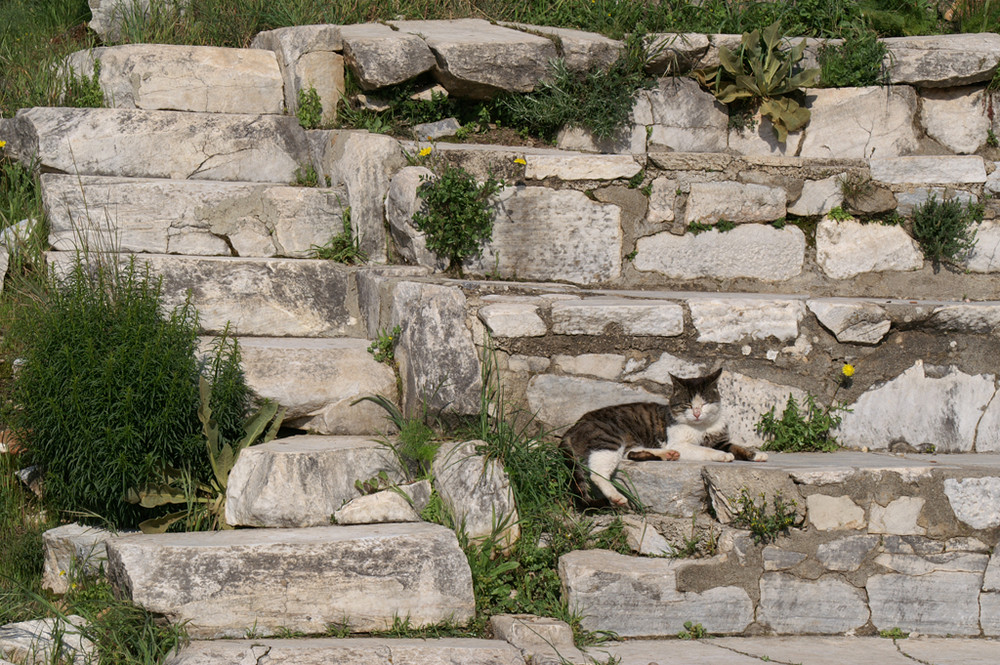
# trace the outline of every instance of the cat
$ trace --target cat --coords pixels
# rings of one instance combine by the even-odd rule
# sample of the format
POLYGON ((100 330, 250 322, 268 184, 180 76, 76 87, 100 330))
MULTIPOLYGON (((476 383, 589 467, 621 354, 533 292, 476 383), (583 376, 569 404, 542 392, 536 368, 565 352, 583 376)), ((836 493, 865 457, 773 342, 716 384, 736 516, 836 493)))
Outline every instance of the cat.
POLYGON ((598 505, 604 502, 590 493, 590 482, 615 506, 626 506, 627 500, 609 481, 624 457, 636 461, 670 461, 679 459, 727 462, 737 459, 760 462, 766 461, 767 454, 730 442, 717 385, 722 368, 706 376, 686 379, 671 375, 673 387, 668 404, 641 402, 606 407, 587 413, 563 434, 560 446, 573 464, 574 481, 583 504, 598 505))

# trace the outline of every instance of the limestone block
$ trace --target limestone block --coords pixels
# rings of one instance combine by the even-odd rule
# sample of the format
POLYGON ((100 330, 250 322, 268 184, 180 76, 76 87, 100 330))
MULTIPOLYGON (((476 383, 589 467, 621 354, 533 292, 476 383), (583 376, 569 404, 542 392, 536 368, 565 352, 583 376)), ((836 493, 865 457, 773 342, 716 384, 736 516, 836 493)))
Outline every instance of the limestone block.
POLYGON ((911 154, 918 148, 918 134, 914 121, 917 110, 916 92, 906 85, 888 88, 874 87, 817 89, 811 90, 807 96, 807 106, 811 112, 810 122, 806 129, 799 156, 817 158, 867 159, 873 156, 880 158, 911 154))
POLYGON ((659 76, 665 74, 675 74, 684 73, 695 68, 699 61, 707 52, 709 48, 709 36, 698 33, 655 33, 647 37, 649 51, 652 55, 646 64, 645 68, 648 73, 659 76))
POLYGON ((298 96, 300 91, 306 92, 311 88, 315 89, 320 98, 322 109, 322 122, 329 125, 336 120, 336 108, 345 89, 344 74, 344 58, 339 52, 344 48, 340 33, 344 26, 318 24, 279 28, 258 33, 251 42, 251 48, 266 49, 275 53, 283 79, 285 106, 290 115, 295 116, 298 109, 298 96))
POLYGON ((551 177, 566 181, 581 180, 612 180, 620 178, 630 178, 638 173, 642 167, 632 155, 587 155, 570 153, 565 155, 545 154, 525 154, 525 178, 540 180, 551 177))
POLYGON ((834 208, 843 204, 843 197, 840 176, 834 176, 820 180, 806 180, 803 184, 802 193, 795 202, 786 209, 789 214, 803 216, 824 215, 834 208))
POLYGON ((452 117, 433 122, 416 124, 411 129, 412 135, 417 139, 421 141, 432 141, 447 137, 455 136, 457 132, 461 129, 461 125, 456 118, 452 117))
POLYGON ((687 361, 664 351, 658 359, 647 366, 632 366, 632 360, 626 366, 624 380, 631 382, 647 380, 666 385, 672 384, 671 374, 684 378, 694 378, 709 373, 709 366, 705 363, 696 363, 687 361))
POLYGON ((405 33, 419 36, 432 50, 437 61, 434 72, 439 81, 452 93, 461 96, 481 99, 491 97, 500 91, 517 92, 530 92, 545 75, 547 63, 557 56, 555 45, 547 38, 498 26, 481 19, 457 19, 445 21, 389 21, 390 25, 405 33))
POLYGON ((805 313, 805 303, 798 299, 784 299, 747 295, 740 297, 693 297, 687 300, 695 327, 699 334, 698 342, 734 343, 746 339, 762 340, 773 337, 781 341, 790 341, 798 337, 798 327, 805 313))
POLYGON ((794 567, 806 559, 806 555, 799 552, 784 550, 778 547, 768 545, 764 547, 762 551, 762 557, 764 570, 770 572, 782 570, 787 570, 794 567))
POLYGON ((986 568, 984 575, 982 590, 988 592, 996 592, 1000 591, 1000 552, 994 551, 986 568))
POLYGON ((572 551, 559 559, 559 573, 570 609, 581 614, 581 625, 588 630, 610 630, 623 637, 637 637, 674 636, 684 628, 683 623, 697 617, 707 631, 714 633, 741 633, 753 620, 753 605, 745 590, 734 586, 715 587, 701 593, 676 591, 676 576, 678 569, 688 564, 678 560, 628 557, 604 550, 572 551))
POLYGON ((622 519, 627 546, 635 553, 648 556, 670 556, 676 551, 665 538, 646 519, 636 516, 627 516, 622 519))
POLYGON ((778 634, 842 634, 859 628, 868 622, 870 614, 863 591, 836 577, 824 577, 814 581, 801 579, 784 573, 767 573, 762 576, 760 584, 761 594, 757 620, 768 625, 778 634))
POLYGON ((926 500, 922 497, 898 497, 884 507, 876 503, 872 504, 870 510, 870 520, 868 526, 869 533, 878 533, 898 535, 924 535, 926 531, 925 527, 918 525, 918 519, 926 500))
POLYGON ((267 115, 259 116, 224 114, 205 115, 171 111, 148 111, 136 109, 52 108, 21 109, 15 118, 3 123, 8 154, 26 161, 36 154, 41 170, 84 175, 102 175, 203 180, 227 180, 280 183, 294 183, 296 169, 308 159, 308 148, 304 133, 292 117, 267 115))
POLYGON ((239 340, 242 364, 248 384, 258 395, 275 401, 287 409, 285 420, 286 425, 319 434, 358 435, 382 431, 389 426, 384 410, 370 402, 353 403, 365 395, 395 396, 395 373, 387 364, 377 362, 367 350, 369 343, 366 339, 339 338, 329 339, 303 339, 246 337, 239 340))
POLYGON ((663 177, 652 180, 646 222, 653 223, 672 222, 675 217, 674 209, 677 187, 677 181, 663 177))
POLYGON ((383 471, 393 481, 403 480, 402 470, 389 447, 368 437, 355 436, 351 437, 311 435, 298 435, 243 449, 232 470, 227 489, 226 521, 235 526, 301 527, 329 525, 331 517, 343 504, 359 495, 354 481, 366 481, 383 471))
POLYGON ((879 537, 874 535, 850 535, 828 543, 823 543, 817 547, 816 559, 828 570, 842 572, 850 572, 858 569, 879 543, 879 537))
POLYGON ((174 17, 182 15, 188 4, 187 0, 163 0, 159 2, 152 0, 88 0, 91 16, 88 27, 96 33, 104 44, 118 44, 122 39, 122 32, 126 25, 140 25, 151 19, 170 20, 174 17))
POLYGON ((466 300, 461 290, 455 287, 409 282, 401 282, 395 286, 393 293, 392 326, 398 325, 403 329, 395 351, 402 385, 404 412, 410 414, 421 413, 424 408, 431 410, 447 409, 462 414, 479 413, 480 404, 481 376, 479 360, 472 336, 465 324, 466 300))
POLYGON ((996 509, 1000 499, 1000 478, 989 476, 981 478, 955 479, 946 479, 944 483, 944 490, 952 509, 959 520, 975 529, 989 529, 1000 525, 1000 512, 996 509))
POLYGON ((657 395, 638 388, 624 386, 620 383, 579 377, 570 377, 547 374, 541 374, 531 378, 527 385, 526 395, 530 411, 535 414, 540 423, 549 431, 561 431, 575 423, 581 416, 590 411, 612 405, 646 401, 667 403, 667 398, 662 395, 657 395))
POLYGON ((620 209, 616 205, 593 202, 581 192, 573 190, 554 190, 542 187, 515 186, 497 195, 492 239, 483 247, 482 256, 465 261, 465 271, 482 276, 497 273, 507 278, 547 280, 562 280, 584 285, 599 284, 619 277, 622 269, 621 250, 623 238, 620 209))
POLYGON ((589 153, 642 155, 646 152, 647 134, 646 127, 641 125, 626 126, 618 129, 612 136, 605 138, 598 138, 589 130, 585 128, 567 125, 560 129, 556 138, 556 146, 559 150, 584 152, 589 153))
POLYGON ((938 572, 920 576, 914 576, 894 573, 870 576, 866 584, 872 621, 876 629, 889 629, 897 627, 905 631, 918 631, 923 634, 938 635, 979 635, 979 593, 982 574, 959 572, 938 572))
POLYGON ((43 174, 42 179, 43 198, 50 226, 50 243, 58 250, 72 250, 83 240, 90 247, 115 247, 118 251, 169 254, 263 257, 282 256, 305 258, 313 253, 312 245, 323 245, 342 230, 342 215, 348 199, 343 188, 308 188, 249 183, 165 180, 43 174))
POLYGON ((637 104, 642 104, 642 98, 647 99, 650 109, 650 117, 644 118, 641 113, 636 113, 636 123, 642 125, 652 125, 653 129, 649 141, 649 151, 724 152, 727 146, 728 116, 725 106, 716 101, 712 94, 702 89, 692 78, 668 78, 659 79, 658 87, 640 94, 637 104))
POLYGON ((931 186, 929 187, 907 187, 907 191, 895 192, 896 203, 896 211, 901 215, 907 216, 912 214, 915 208, 924 204, 933 197, 940 201, 953 200, 968 204, 978 203, 978 197, 972 193, 960 190, 954 190, 949 187, 931 186))
POLYGON ((716 463, 705 466, 703 474, 710 501, 718 520, 724 524, 732 523, 738 511, 739 501, 745 490, 749 493, 751 499, 769 514, 773 514, 773 500, 780 495, 786 505, 793 505, 797 523, 803 520, 806 513, 806 506, 796 486, 785 470, 764 464, 755 464, 748 466, 744 464, 716 463))
POLYGON ((393 175, 406 164, 405 158, 398 142, 393 138, 357 130, 329 132, 329 141, 325 143, 322 160, 324 174, 330 177, 332 184, 342 184, 346 187, 349 204, 351 208, 351 226, 361 248, 372 262, 385 262, 386 256, 384 219, 385 211, 384 201, 393 175))
POLYGON ((707 496, 702 474, 703 462, 681 461, 672 462, 642 462, 622 461, 619 470, 619 479, 627 483, 650 513, 688 519, 704 510, 707 496))
MULTIPOLYGON (((1000 162, 994 162, 994 170, 988 177, 984 187, 985 192, 993 194, 1000 194, 1000 162)), ((993 130, 1000 136, 1000 128, 993 130)))
MULTIPOLYGON (((989 273, 1000 272, 1000 223, 993 221, 986 221, 978 225, 976 232, 976 244, 967 258, 965 264, 966 269, 975 273, 989 273)), ((1000 173, 999 169, 994 173, 1000 173)))
POLYGON ((758 111, 752 117, 752 125, 744 128, 729 128, 728 135, 728 145, 730 150, 741 155, 769 155, 795 157, 801 144, 804 132, 800 131, 792 132, 787 135, 785 142, 781 142, 770 118, 764 116, 758 111))
POLYGON ((680 335, 683 331, 683 311, 680 305, 673 301, 645 299, 630 299, 611 297, 597 297, 580 300, 555 301, 551 308, 552 329, 554 333, 568 335, 600 335, 605 333, 609 325, 613 324, 625 334, 667 337, 680 335))
POLYGON ((826 275, 834 279, 848 279, 867 272, 902 271, 918 270, 923 267, 923 255, 917 243, 905 231, 902 227, 877 224, 862 224, 853 220, 837 221, 826 217, 818 225, 816 231, 816 260, 826 275))
POLYGON ((118 592, 149 611, 163 615, 173 623, 184 622, 191 638, 243 637, 249 629, 264 636, 284 630, 321 633, 333 622, 358 633, 390 628, 395 618, 408 616, 412 627, 430 625, 446 620, 462 624, 474 616, 474 605, 470 569, 453 533, 445 527, 423 523, 396 523, 375 525, 314 527, 302 529, 258 529, 128 536, 110 540, 108 545, 109 577, 118 592))
POLYGON ((84 526, 74 522, 47 530, 42 535, 44 550, 44 563, 42 579, 42 587, 56 594, 65 594, 69 589, 69 582, 77 578, 96 576, 106 563, 105 541, 113 535, 108 531, 98 527, 84 526))
POLYGON ((394 30, 387 25, 376 23, 342 26, 341 31, 346 61, 357 77, 362 89, 371 90, 404 82, 430 70, 436 63, 434 56, 427 44, 417 35, 406 32, 394 30))
POLYGON ((921 124, 928 135, 952 152, 960 154, 972 154, 984 145, 987 138, 987 132, 991 127, 990 119, 986 112, 983 88, 978 85, 958 88, 926 89, 921 91, 920 96, 922 100, 920 118, 921 124))
POLYGON ((567 374, 582 375, 589 375, 600 379, 613 380, 619 378, 625 366, 625 357, 617 354, 582 354, 577 356, 557 355, 553 358, 553 366, 556 370, 567 374))
POLYGON ((786 280, 801 273, 805 254, 805 237, 801 230, 791 225, 779 230, 768 225, 746 224, 724 233, 715 229, 697 234, 689 233, 679 236, 666 232, 638 239, 633 264, 637 270, 659 273, 671 278, 694 279, 702 277, 723 278, 737 278, 742 277, 774 281, 786 280))
POLYGON ((847 495, 835 497, 822 494, 810 494, 806 500, 808 517, 811 524, 820 531, 861 529, 866 526, 864 509, 859 506, 847 495))
POLYGON ((845 343, 876 344, 882 340, 891 327, 891 320, 883 308, 873 302, 830 299, 808 300, 807 305, 823 326, 836 336, 838 341, 845 343))
POLYGON ((989 81, 1000 62, 1000 35, 993 33, 979 33, 932 36, 917 36, 890 38, 882 40, 888 51, 883 64, 889 73, 890 82, 894 84, 904 83, 922 87, 941 87, 948 88, 989 81))
POLYGON ((376 493, 357 497, 351 500, 333 513, 333 519, 336 524, 346 525, 397 522, 417 522, 421 520, 419 515, 406 497, 392 490, 385 490, 376 493))
POLYGON ((96 645, 83 634, 86 628, 86 620, 76 614, 63 617, 32 620, 8 624, 0 627, 0 656, 19 663, 35 664, 52 663, 70 663, 74 665, 87 665, 97 659, 96 645))
POLYGON ((403 168, 392 176, 385 200, 385 214, 397 252, 408 262, 423 266, 428 266, 437 270, 445 270, 448 266, 448 260, 427 249, 425 234, 417 229, 413 222, 413 215, 420 210, 422 201, 417 193, 419 187, 426 181, 433 177, 433 172, 425 167, 413 166, 403 168))
POLYGON ((621 42, 607 38, 597 33, 565 28, 520 24, 504 24, 510 27, 556 39, 561 47, 560 56, 565 62, 567 70, 581 72, 597 69, 606 69, 617 60, 622 48, 621 42))
POLYGON ((920 359, 913 366, 891 381, 871 388, 850 406, 851 411, 843 414, 842 421, 836 432, 839 441, 846 447, 884 449, 893 441, 903 440, 912 445, 933 444, 939 452, 967 452, 973 449, 977 426, 995 390, 994 375, 968 375, 953 367, 942 375, 928 375, 920 359), (900 413, 907 413, 907 418, 900 418, 900 413))
POLYGON ((977 184, 986 182, 985 162, 982 157, 977 155, 965 155, 963 156, 919 156, 880 158, 872 158, 869 163, 872 180, 887 184, 977 184))
POLYGON ((432 466, 435 486, 445 506, 457 524, 473 542, 492 538, 504 549, 511 548, 520 536, 519 518, 509 478, 500 464, 495 460, 489 460, 477 452, 477 446, 486 445, 481 441, 443 443, 435 455, 432 466))
POLYGON ((99 82, 104 95, 105 105, 112 108, 183 111, 217 113, 280 114, 284 111, 283 82, 274 53, 262 50, 161 44, 130 44, 77 52, 67 57, 66 64, 77 76, 92 76, 94 57, 100 62, 99 82))
POLYGON ((980 595, 980 621, 984 635, 988 637, 995 637, 1000 636, 1000 594, 996 593, 984 593, 980 595))
POLYGON ((786 193, 783 189, 755 184, 747 184, 735 182, 704 182, 691 184, 686 208, 685 219, 687 223, 703 223, 714 224, 723 219, 734 223, 763 222, 772 221, 785 216, 786 193))
POLYGON ((521 615, 503 614, 490 617, 490 624, 495 638, 505 641, 519 649, 532 665, 547 665, 560 663, 585 665, 590 662, 575 646, 571 627, 565 622, 553 618, 530 615, 521 615))
POLYGON ((538 314, 538 306, 526 303, 493 303, 480 308, 478 315, 480 319, 489 329, 495 337, 519 338, 544 336, 548 331, 545 323, 538 314))
POLYGON ((927 322, 929 327, 947 331, 984 334, 990 334, 1000 329, 1000 306, 984 303, 962 303, 957 305, 946 305, 935 308, 927 322))
POLYGON ((773 408, 779 416, 783 411, 790 395, 794 396, 800 405, 804 403, 806 393, 801 389, 782 385, 732 372, 724 371, 720 377, 719 388, 731 440, 742 445, 760 447, 764 441, 756 430, 756 426, 762 415, 773 408))
POLYGON ((897 554, 882 552, 875 558, 875 562, 893 572, 916 576, 926 575, 935 572, 969 572, 977 574, 984 574, 990 555, 983 553, 953 552, 923 555, 897 554))

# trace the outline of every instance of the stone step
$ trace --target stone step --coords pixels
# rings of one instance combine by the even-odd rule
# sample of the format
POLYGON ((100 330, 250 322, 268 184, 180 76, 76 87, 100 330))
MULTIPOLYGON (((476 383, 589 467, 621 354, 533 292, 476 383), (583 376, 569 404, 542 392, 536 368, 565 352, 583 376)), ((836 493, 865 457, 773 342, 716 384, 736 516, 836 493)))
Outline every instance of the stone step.
POLYGON ((276 527, 305 527, 329 525, 333 514, 347 502, 361 495, 355 485, 356 480, 366 481, 384 472, 392 482, 403 482, 404 474, 390 446, 394 441, 381 442, 371 437, 300 435, 276 440, 244 449, 231 472, 227 488, 226 521, 235 526, 276 527))
POLYGON ((50 242, 56 250, 70 250, 83 243, 88 247, 114 248, 122 252, 215 256, 307 258, 315 255, 314 246, 323 246, 334 236, 342 233, 344 209, 349 205, 345 188, 316 188, 257 183, 219 182, 43 174, 41 182, 43 199, 50 229, 50 242))
POLYGON ((212 532, 122 536, 107 541, 109 578, 119 594, 176 624, 183 623, 193 639, 274 635, 283 631, 323 634, 333 625, 358 633, 390 628, 395 620, 409 620, 410 626, 419 627, 449 621, 462 626, 475 614, 470 568, 453 532, 443 526, 421 523, 354 526, 331 526, 300 529, 252 529, 212 532))

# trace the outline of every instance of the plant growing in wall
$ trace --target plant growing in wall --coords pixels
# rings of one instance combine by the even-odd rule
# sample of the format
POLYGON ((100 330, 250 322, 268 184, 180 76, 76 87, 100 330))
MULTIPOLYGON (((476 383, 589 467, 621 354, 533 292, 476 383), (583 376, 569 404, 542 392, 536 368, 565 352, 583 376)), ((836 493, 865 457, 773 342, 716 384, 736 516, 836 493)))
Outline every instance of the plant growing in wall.
POLYGON ((723 103, 728 105, 741 101, 759 109, 761 114, 771 119, 780 142, 785 143, 789 132, 797 131, 809 122, 810 112, 795 99, 803 87, 816 86, 820 77, 820 69, 813 68, 795 71, 797 63, 802 59, 805 46, 805 39, 787 51, 781 49, 782 36, 779 22, 775 22, 761 32, 756 30, 743 34, 740 47, 736 52, 720 45, 719 54, 721 66, 695 71, 694 76, 723 103))

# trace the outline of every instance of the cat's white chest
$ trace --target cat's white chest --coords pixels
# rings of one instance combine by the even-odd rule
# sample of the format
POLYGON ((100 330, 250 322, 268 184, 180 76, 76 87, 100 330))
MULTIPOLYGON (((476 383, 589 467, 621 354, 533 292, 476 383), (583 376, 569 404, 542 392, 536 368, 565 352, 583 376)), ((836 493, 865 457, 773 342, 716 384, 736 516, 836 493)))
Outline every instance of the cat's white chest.
POLYGON ((705 426, 700 426, 683 423, 676 423, 668 427, 666 448, 677 451, 682 459, 692 460, 725 461, 722 457, 727 457, 731 460, 733 456, 703 445, 705 439, 726 431, 725 419, 719 418, 709 425, 705 426))

